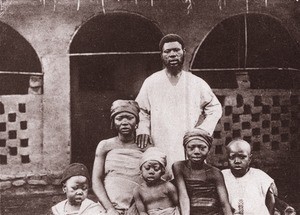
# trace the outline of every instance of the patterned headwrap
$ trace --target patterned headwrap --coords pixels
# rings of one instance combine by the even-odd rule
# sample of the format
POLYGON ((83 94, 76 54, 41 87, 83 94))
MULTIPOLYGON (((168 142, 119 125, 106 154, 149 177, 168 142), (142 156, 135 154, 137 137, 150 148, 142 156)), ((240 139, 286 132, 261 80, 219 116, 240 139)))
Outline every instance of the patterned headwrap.
POLYGON ((113 123, 114 117, 118 114, 122 112, 127 112, 132 114, 136 117, 137 121, 137 125, 139 121, 139 114, 140 110, 139 106, 137 102, 133 100, 117 100, 113 102, 111 108, 111 115, 110 117, 112 122, 111 125, 113 128, 113 123))
POLYGON ((213 138, 210 136, 209 136, 207 132, 201 129, 195 128, 194 129, 187 131, 184 136, 183 140, 183 144, 184 148, 185 148, 187 144, 191 141, 196 139, 199 140, 200 140, 206 143, 209 149, 210 149, 212 144, 213 138))
POLYGON ((167 163, 166 156, 166 154, 164 153, 156 147, 150 147, 144 152, 142 157, 140 161, 140 169, 144 163, 151 160, 159 162, 163 167, 166 167, 167 163))

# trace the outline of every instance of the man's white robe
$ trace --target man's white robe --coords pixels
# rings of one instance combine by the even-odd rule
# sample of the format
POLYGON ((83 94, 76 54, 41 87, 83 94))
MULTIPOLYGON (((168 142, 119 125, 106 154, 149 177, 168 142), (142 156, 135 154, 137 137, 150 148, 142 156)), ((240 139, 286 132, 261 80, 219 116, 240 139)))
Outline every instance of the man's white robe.
POLYGON ((147 134, 151 135, 154 145, 158 147, 167 154, 168 170, 174 162, 185 159, 183 144, 183 137, 185 132, 190 129, 196 127, 203 129, 212 135, 216 125, 222 114, 222 109, 221 105, 209 86, 205 81, 189 72, 182 71, 181 75, 178 82, 174 87, 171 83, 164 69, 153 74, 145 80, 141 89, 136 99, 141 109, 139 126, 137 130, 137 134, 147 134))

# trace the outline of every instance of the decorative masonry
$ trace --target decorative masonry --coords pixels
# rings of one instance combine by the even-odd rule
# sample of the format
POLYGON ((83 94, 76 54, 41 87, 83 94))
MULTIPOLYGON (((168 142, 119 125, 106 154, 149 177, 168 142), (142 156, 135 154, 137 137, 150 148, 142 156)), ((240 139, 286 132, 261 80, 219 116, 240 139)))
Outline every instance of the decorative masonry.
POLYGON ((223 108, 223 115, 216 127, 214 134, 214 145, 211 151, 210 161, 216 165, 222 167, 227 166, 225 155, 225 146, 234 138, 241 138, 251 143, 253 150, 254 157, 253 161, 260 164, 260 167, 275 166, 280 165, 280 162, 285 162, 288 157, 299 156, 295 153, 299 151, 300 137, 299 123, 300 123, 300 90, 261 90, 240 89, 236 90, 214 90, 221 103, 223 108))
POLYGON ((42 119, 42 95, 32 95, 18 95, 0 96, 0 160, 1 174, 12 174, 33 172, 38 169, 42 160, 42 136, 43 132, 42 119))
MULTIPOLYGON (((223 109, 223 115, 216 127, 214 134, 214 143, 208 161, 221 168, 227 167, 227 163, 225 157, 225 146, 234 138, 242 138, 251 143, 253 149, 254 157, 253 161, 257 164, 264 170, 278 169, 280 174, 274 179, 282 179, 284 184, 289 179, 289 175, 282 175, 282 168, 291 168, 284 172, 293 171, 288 162, 292 159, 299 161, 300 137, 299 123, 300 121, 300 90, 278 90, 224 89, 220 90, 213 90, 221 102, 223 109)), ((0 165, 1 170, 0 181, 0 189, 3 195, 12 193, 17 194, 36 192, 51 192, 55 191, 59 192, 60 188, 59 180, 61 176, 61 172, 54 173, 52 172, 41 173, 41 168, 43 164, 43 150, 42 127, 42 100, 41 95, 27 95, 17 96, 0 96, 0 156, 1 160, 0 165)))

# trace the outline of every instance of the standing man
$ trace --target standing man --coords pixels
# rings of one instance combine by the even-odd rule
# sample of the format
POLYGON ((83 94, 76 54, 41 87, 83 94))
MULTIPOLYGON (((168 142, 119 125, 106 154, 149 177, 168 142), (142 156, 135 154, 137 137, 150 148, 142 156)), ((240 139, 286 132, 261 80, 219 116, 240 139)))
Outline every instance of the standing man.
POLYGON ((205 81, 189 72, 183 71, 183 65, 186 52, 182 38, 175 34, 168 34, 162 38, 159 44, 159 48, 161 52, 161 57, 165 68, 153 74, 145 80, 136 99, 141 109, 139 127, 137 130, 137 145, 142 148, 149 144, 153 143, 167 154, 167 169, 170 172, 172 164, 176 161, 185 159, 184 149, 182 144, 184 133, 188 130, 195 127, 206 131, 211 137, 216 125, 222 114, 222 110, 221 105, 209 86, 205 81))

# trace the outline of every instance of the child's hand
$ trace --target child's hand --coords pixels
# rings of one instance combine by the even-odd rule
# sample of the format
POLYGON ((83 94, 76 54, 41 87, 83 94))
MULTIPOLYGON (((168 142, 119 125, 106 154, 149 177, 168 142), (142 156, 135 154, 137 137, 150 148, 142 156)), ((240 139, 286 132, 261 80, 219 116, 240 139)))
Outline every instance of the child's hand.
POLYGON ((107 215, 121 215, 113 208, 109 209, 107 211, 107 215))
POLYGON ((284 215, 296 215, 296 212, 294 208, 290 206, 288 206, 284 211, 284 215))

